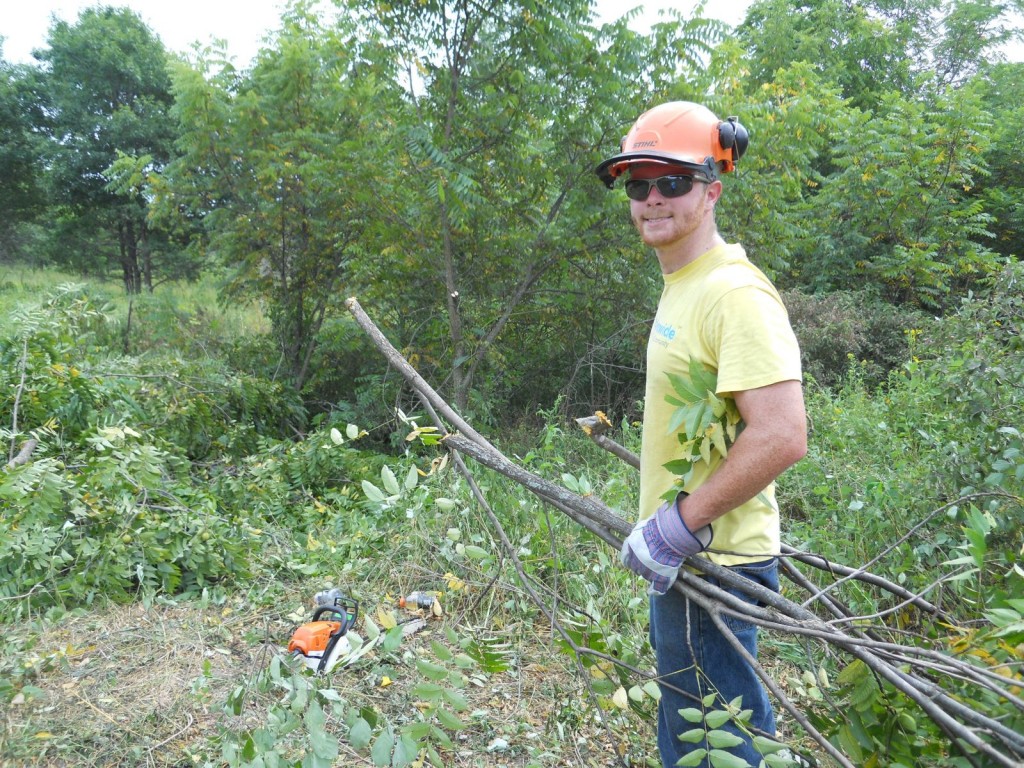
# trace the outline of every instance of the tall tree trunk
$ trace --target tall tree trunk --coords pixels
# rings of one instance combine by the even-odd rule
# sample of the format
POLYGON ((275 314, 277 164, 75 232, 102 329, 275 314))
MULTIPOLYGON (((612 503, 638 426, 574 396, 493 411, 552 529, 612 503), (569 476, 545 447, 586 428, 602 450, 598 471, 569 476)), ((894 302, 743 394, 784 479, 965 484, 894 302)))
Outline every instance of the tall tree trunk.
POLYGON ((464 367, 467 359, 462 323, 454 252, 447 214, 447 206, 442 202, 442 209, 446 297, 449 322, 449 331, 452 344, 452 392, 456 408, 461 412, 465 412, 468 402, 469 388, 471 384, 471 376, 467 376, 468 368, 464 367))
POLYGON ((148 238, 148 227, 143 219, 141 225, 140 240, 140 247, 142 268, 142 272, 145 288, 149 293, 153 293, 153 273, 152 254, 148 238))
POLYGON ((122 278, 126 293, 130 295, 136 295, 141 292, 140 275, 138 265, 138 251, 133 226, 131 220, 124 220, 119 223, 118 227, 120 258, 122 269, 122 278))

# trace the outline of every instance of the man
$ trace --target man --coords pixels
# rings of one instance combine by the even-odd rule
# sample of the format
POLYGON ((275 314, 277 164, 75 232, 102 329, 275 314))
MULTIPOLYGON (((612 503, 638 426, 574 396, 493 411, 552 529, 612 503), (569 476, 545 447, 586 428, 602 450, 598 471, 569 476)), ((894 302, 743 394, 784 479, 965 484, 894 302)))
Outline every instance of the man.
MULTIPOLYGON (((648 345, 646 394, 641 453, 640 521, 622 546, 622 561, 650 582, 650 632, 662 684, 657 743, 666 768, 694 749, 712 749, 708 743, 682 743, 677 736, 696 727, 678 714, 679 709, 701 707, 700 698, 717 692, 716 709, 742 695, 742 708, 754 710, 749 726, 772 735, 775 731, 774 715, 763 686, 748 663, 718 631, 707 614, 671 588, 685 559, 705 557, 777 591, 777 557, 780 547, 779 518, 773 480, 807 452, 799 350, 784 307, 774 286, 747 258, 741 246, 724 242, 716 224, 715 208, 724 190, 719 175, 732 171, 748 143, 747 131, 733 118, 722 122, 704 106, 688 102, 669 102, 643 113, 622 142, 621 152, 598 166, 597 174, 611 188, 618 176, 629 175, 625 184, 632 220, 644 243, 655 250, 665 282, 648 345), (693 359, 717 377, 716 394, 733 399, 743 422, 726 455, 695 463, 682 492, 672 496, 680 478, 664 465, 682 457, 679 433, 669 431, 675 393, 668 373, 688 379, 693 359)), ((751 654, 756 655, 757 626, 729 617, 728 625, 751 654)), ((757 767, 762 757, 742 729, 729 726, 745 743, 728 750, 757 767)))

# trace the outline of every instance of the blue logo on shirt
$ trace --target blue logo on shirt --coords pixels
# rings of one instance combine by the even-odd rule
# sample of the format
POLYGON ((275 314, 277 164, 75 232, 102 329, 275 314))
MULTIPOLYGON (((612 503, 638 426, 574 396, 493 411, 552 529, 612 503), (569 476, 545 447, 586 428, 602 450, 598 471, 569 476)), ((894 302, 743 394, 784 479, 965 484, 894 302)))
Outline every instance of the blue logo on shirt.
POLYGON ((671 341, 675 338, 677 331, 673 326, 665 324, 655 319, 654 327, 653 329, 655 334, 659 336, 667 342, 671 341))

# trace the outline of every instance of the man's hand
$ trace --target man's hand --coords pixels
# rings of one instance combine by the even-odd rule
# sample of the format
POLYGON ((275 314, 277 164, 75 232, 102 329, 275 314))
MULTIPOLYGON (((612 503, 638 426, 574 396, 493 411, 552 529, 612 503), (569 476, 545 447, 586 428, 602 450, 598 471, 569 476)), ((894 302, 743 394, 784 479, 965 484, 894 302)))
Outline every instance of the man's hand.
POLYGON ((623 543, 620 555, 621 563, 650 582, 649 592, 653 594, 665 594, 677 578, 679 569, 685 558, 702 551, 710 545, 714 532, 709 524, 694 532, 690 531, 683 520, 677 505, 687 495, 681 491, 673 501, 663 503, 652 517, 638 522, 623 543))

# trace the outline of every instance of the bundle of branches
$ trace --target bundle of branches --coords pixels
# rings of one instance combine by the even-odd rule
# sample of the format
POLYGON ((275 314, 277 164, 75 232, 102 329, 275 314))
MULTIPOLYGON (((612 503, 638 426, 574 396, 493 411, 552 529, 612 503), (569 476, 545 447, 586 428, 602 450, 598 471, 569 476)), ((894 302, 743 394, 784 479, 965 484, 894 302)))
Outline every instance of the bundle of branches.
MULTIPOLYGON (((913 607, 938 621, 954 624, 954 619, 923 597, 868 571, 872 563, 853 569, 785 546, 780 554, 781 570, 808 598, 798 604, 704 559, 691 559, 673 587, 708 612, 724 636, 744 656, 779 703, 838 765, 854 768, 854 762, 817 729, 757 661, 747 653, 726 624, 725 617, 733 616, 777 632, 825 643, 863 664, 871 674, 917 704, 972 766, 1024 766, 1024 734, 973 707, 969 703, 995 697, 1007 703, 1018 715, 1024 711, 1018 680, 1001 675, 969 659, 931 648, 895 642, 870 621, 881 616, 856 616, 838 596, 838 585, 854 580, 889 594, 897 603, 889 612, 913 607), (755 606, 710 583, 701 573, 756 599, 755 606), (821 588, 795 564, 824 573, 829 583, 821 588), (954 691, 949 687, 953 681, 960 687, 954 691)), ((488 517, 524 582, 528 581, 511 544, 459 455, 463 454, 518 483, 617 550, 633 525, 592 495, 582 497, 528 471, 505 456, 452 409, 406 361, 352 297, 346 304, 356 321, 420 399, 488 517)), ((581 426, 595 442, 638 469, 639 458, 603 434, 609 423, 601 416, 579 420, 581 426)), ((550 613, 534 590, 526 589, 549 618, 550 613)), ((899 547, 926 519, 889 548, 899 547)))

